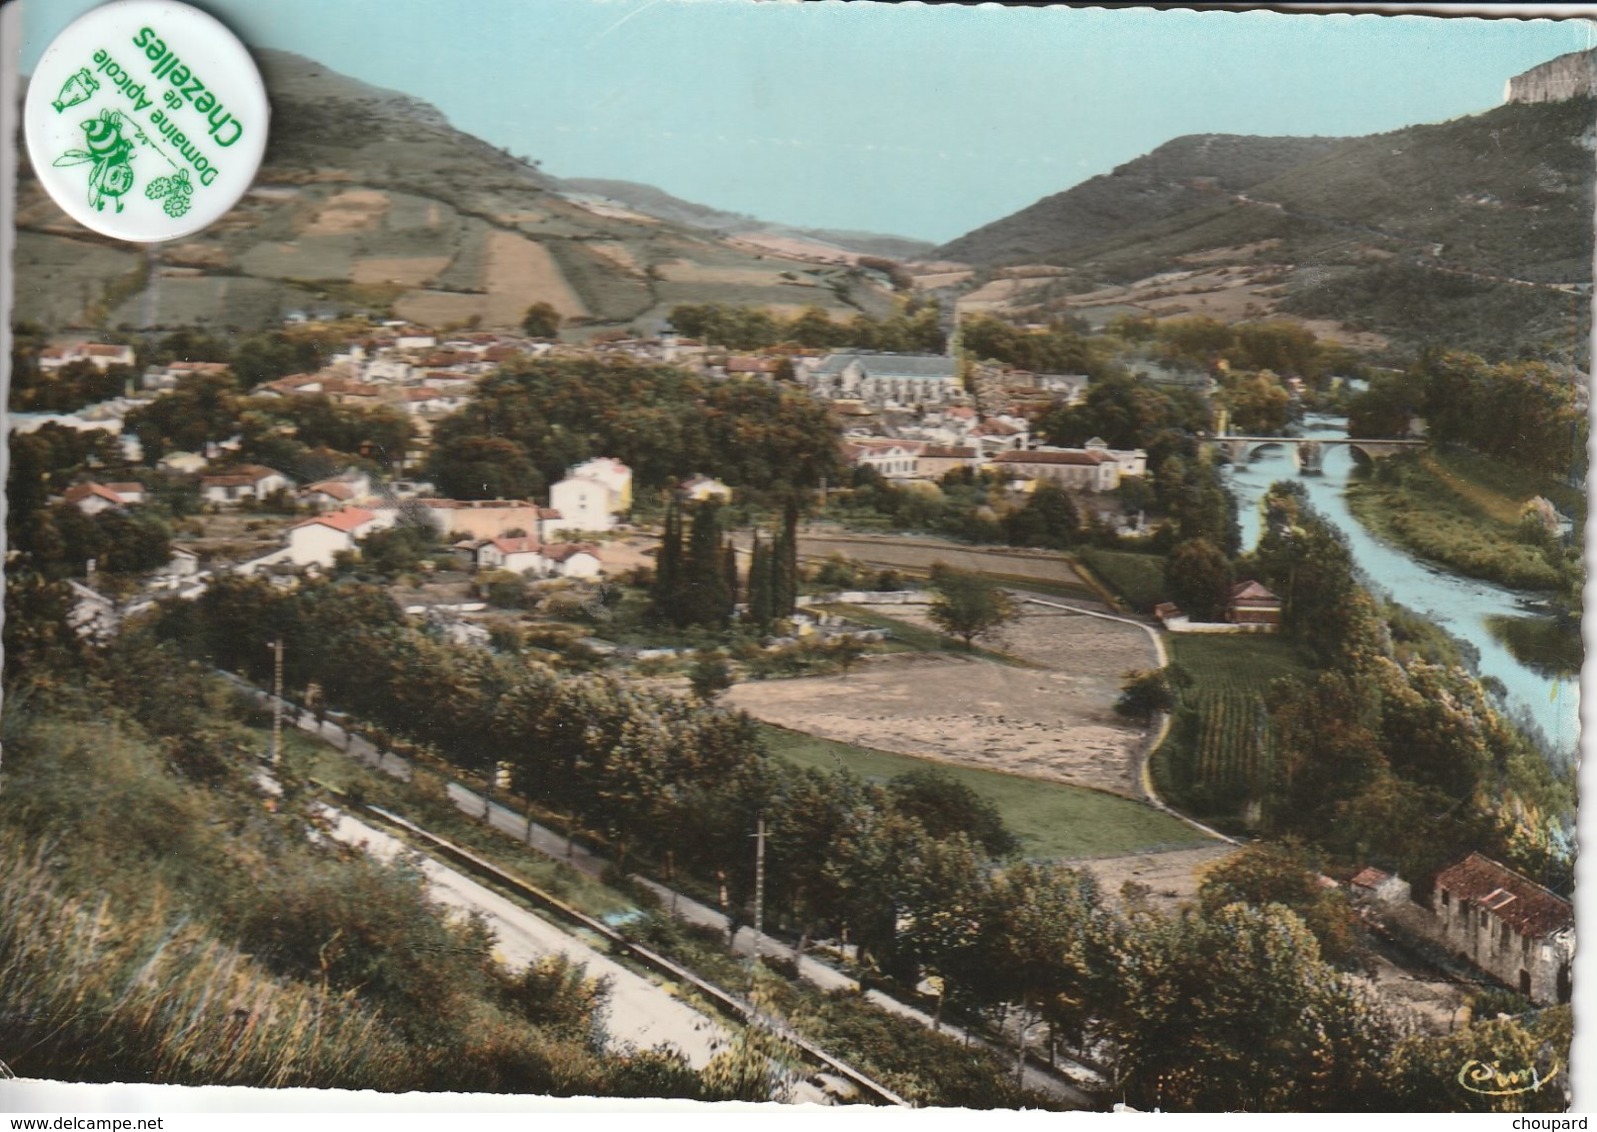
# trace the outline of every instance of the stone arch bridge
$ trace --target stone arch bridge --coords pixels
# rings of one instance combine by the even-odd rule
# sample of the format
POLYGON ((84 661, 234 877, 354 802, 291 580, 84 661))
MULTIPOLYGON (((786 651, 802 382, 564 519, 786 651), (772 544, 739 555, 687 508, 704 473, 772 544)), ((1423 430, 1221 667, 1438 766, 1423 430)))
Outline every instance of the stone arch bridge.
POLYGON ((1257 451, 1270 446, 1294 448, 1299 472, 1316 473, 1321 470, 1325 448, 1333 446, 1347 447, 1360 459, 1371 463, 1403 451, 1426 446, 1428 441, 1421 439, 1394 439, 1326 438, 1222 435, 1208 438, 1207 443, 1217 446, 1222 454, 1234 465, 1246 464, 1257 451))

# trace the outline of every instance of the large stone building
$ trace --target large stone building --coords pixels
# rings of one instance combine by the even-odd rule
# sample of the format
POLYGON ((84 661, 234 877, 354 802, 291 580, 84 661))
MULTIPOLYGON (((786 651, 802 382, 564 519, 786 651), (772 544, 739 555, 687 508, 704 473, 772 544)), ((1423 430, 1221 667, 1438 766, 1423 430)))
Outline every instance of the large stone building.
POLYGON ((992 465, 1011 479, 1048 482, 1067 490, 1094 493, 1113 491, 1120 483, 1120 467, 1115 457, 1107 451, 1076 449, 1036 449, 1023 451, 1004 451, 993 458, 992 465))
POLYGON ((961 391, 955 358, 941 355, 899 354, 833 353, 813 363, 801 363, 799 379, 814 395, 832 400, 859 400, 876 407, 893 406, 911 408, 946 404, 961 391))
POLYGON ((1431 899, 1436 938, 1470 962, 1539 1005, 1571 1000, 1571 966, 1574 950, 1574 917, 1571 903, 1497 862, 1475 852, 1438 874, 1431 899))

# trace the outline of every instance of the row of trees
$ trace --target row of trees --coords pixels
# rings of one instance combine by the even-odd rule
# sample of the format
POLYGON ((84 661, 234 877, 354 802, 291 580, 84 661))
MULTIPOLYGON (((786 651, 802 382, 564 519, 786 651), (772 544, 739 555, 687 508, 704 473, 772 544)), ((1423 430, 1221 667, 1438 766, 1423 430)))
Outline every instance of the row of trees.
POLYGON ((827 310, 813 305, 787 320, 763 308, 719 304, 679 304, 671 309, 670 320, 681 335, 702 340, 711 345, 743 350, 785 345, 814 349, 841 347, 888 352, 942 352, 947 345, 936 300, 912 298, 902 301, 892 315, 880 318, 861 313, 846 321, 835 320, 827 310))
POLYGON ((354 460, 363 460, 382 469, 403 458, 414 428, 404 411, 388 406, 366 408, 338 405, 322 394, 281 398, 250 396, 231 373, 191 375, 180 380, 176 388, 159 398, 128 413, 123 428, 138 438, 147 461, 154 462, 167 452, 201 450, 205 444, 237 436, 241 439, 240 457, 285 471, 302 479, 320 478, 354 460))
POLYGON ((1352 556, 1339 532, 1313 511, 1300 484, 1280 482, 1265 496, 1265 528, 1249 567, 1283 599, 1283 630, 1302 643, 1319 664, 1311 677, 1282 679, 1267 694, 1276 773, 1264 814, 1270 829, 1298 832, 1350 859, 1383 861, 1413 878, 1426 878, 1449 859, 1476 848, 1558 888, 1567 882, 1570 865, 1561 827, 1574 806, 1571 785, 1554 774, 1542 753, 1511 723, 1469 671, 1420 652, 1398 659, 1386 623, 1355 575, 1352 556))
POLYGON ((1424 417, 1431 437, 1444 443, 1457 443, 1511 464, 1564 477, 1572 476, 1584 467, 1588 424, 1585 409, 1577 402, 1578 379, 1539 362, 1505 362, 1492 366, 1473 354, 1428 349, 1404 373, 1379 375, 1349 406, 1349 435, 1365 437, 1406 436, 1413 417, 1424 417))
POLYGON ((584 358, 522 362, 483 379, 473 402, 437 426, 427 476, 454 498, 528 497, 563 475, 565 468, 595 456, 614 456, 630 466, 640 489, 667 488, 697 471, 754 490, 814 487, 838 474, 837 428, 825 406, 801 392, 743 380, 712 382, 677 368, 584 358))
POLYGON ((1119 315, 1109 321, 1109 332, 1148 351, 1155 358, 1173 366, 1197 370, 1217 370, 1222 362, 1228 368, 1241 371, 1269 370, 1282 375, 1300 377, 1315 385, 1331 373, 1363 374, 1366 369, 1350 349, 1319 340, 1313 332, 1295 322, 1273 321, 1230 324, 1205 316, 1157 320, 1150 316, 1119 315))

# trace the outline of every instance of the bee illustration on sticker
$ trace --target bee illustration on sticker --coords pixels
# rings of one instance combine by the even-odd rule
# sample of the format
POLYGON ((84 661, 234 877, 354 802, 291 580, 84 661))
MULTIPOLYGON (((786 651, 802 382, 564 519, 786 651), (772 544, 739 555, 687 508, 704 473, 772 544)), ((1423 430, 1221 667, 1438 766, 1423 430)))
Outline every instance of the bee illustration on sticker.
POLYGON ((123 117, 118 111, 103 109, 99 117, 82 123, 86 138, 86 150, 69 150, 52 163, 57 167, 68 167, 87 163, 92 165, 88 186, 88 201, 98 212, 103 210, 108 199, 114 203, 116 212, 124 211, 121 197, 133 187, 135 176, 130 163, 133 156, 133 143, 122 135, 123 117))
POLYGON ((165 198, 163 207, 168 216, 178 218, 187 212, 191 204, 193 187, 186 169, 179 168, 172 177, 157 177, 146 186, 146 196, 151 199, 165 198))
POLYGON ((52 104, 58 113, 87 100, 101 88, 98 81, 84 66, 64 82, 52 104))

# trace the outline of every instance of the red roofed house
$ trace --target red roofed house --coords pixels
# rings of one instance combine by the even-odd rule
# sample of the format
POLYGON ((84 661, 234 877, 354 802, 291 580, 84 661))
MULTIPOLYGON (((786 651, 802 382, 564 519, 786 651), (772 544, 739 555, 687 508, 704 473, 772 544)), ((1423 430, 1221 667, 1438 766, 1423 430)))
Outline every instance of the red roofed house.
POLYGON ((551 565, 552 572, 560 577, 593 578, 602 572, 602 565, 597 545, 583 543, 549 544, 543 548, 543 555, 551 565))
POLYGON ((142 504, 146 498, 146 489, 142 483, 128 481, 130 482, 115 482, 104 485, 108 490, 114 493, 126 504, 142 504))
POLYGON ((1280 598, 1256 581, 1246 580, 1230 587, 1224 614, 1225 620, 1233 624, 1279 626, 1281 621, 1282 603, 1280 598))
POLYGON ((289 532, 288 561, 300 566, 315 564, 330 569, 338 552, 358 550, 356 541, 377 527, 376 514, 364 508, 350 507, 328 513, 295 525, 289 532))
POLYGON ((74 485, 65 492, 63 498, 66 503, 75 505, 86 515, 94 515, 103 511, 121 507, 131 501, 126 499, 119 493, 106 486, 93 482, 88 482, 74 485))
POLYGON ((314 507, 318 510, 329 510, 341 507, 351 502, 356 496, 355 484, 340 480, 328 480, 312 484, 303 489, 298 497, 300 502, 314 507))
POLYGON ((1437 936, 1462 957, 1539 1005, 1568 1002, 1571 996, 1571 966, 1574 950, 1574 917, 1571 903, 1500 863, 1475 852, 1437 875, 1431 899, 1437 936))
POLYGON ((113 365, 132 366, 135 361, 134 347, 126 345, 81 342, 65 347, 53 347, 41 351, 37 361, 38 369, 48 372, 79 361, 87 361, 103 372, 113 365))

